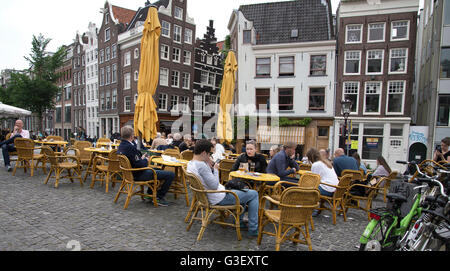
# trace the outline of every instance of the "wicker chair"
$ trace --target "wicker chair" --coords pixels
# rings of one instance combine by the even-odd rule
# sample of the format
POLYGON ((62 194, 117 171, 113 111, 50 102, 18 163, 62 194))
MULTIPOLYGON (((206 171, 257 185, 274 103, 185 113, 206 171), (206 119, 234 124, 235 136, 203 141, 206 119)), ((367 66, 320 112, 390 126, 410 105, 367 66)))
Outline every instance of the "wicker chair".
POLYGON ((265 201, 267 200, 276 205, 279 206, 279 210, 260 209, 259 226, 257 243, 260 245, 262 240, 262 235, 264 234, 276 237, 276 251, 280 251, 280 244, 287 240, 291 240, 295 243, 300 243, 308 245, 309 250, 312 250, 311 240, 308 228, 308 224, 311 219, 313 210, 319 206, 319 201, 320 195, 318 190, 312 189, 306 189, 294 186, 283 191, 280 201, 275 200, 269 196, 264 196, 260 205, 261 207, 265 206, 265 201), (274 226, 275 233, 264 231, 265 226, 270 223, 274 226), (303 236, 304 240, 299 240, 300 232, 303 236), (294 230, 291 234, 288 233, 294 230))
POLYGON ((305 164, 301 163, 303 164, 299 164, 300 170, 309 171, 311 171, 311 167, 313 167, 309 164, 305 164))
MULTIPOLYGON (((302 174, 300 178, 297 186, 303 189, 308 189, 317 190, 320 184, 321 177, 317 174, 309 172, 302 174)), ((272 190, 272 194, 270 197, 276 201, 280 201, 281 200, 281 196, 283 192, 286 188, 282 185, 285 184, 290 186, 294 185, 290 182, 284 181, 278 181, 274 186, 272 190)), ((311 228, 314 232, 314 223, 312 217, 311 218, 311 228)))
POLYGON ((363 182, 365 179, 364 173, 360 170, 351 170, 347 169, 342 171, 341 176, 350 175, 352 175, 352 182, 358 181, 363 182))
POLYGON ((76 156, 71 156, 64 154, 59 153, 55 153, 51 148, 47 146, 43 146, 42 149, 45 155, 46 159, 50 162, 51 168, 49 173, 44 183, 47 184, 50 178, 56 178, 55 184, 55 188, 58 188, 60 179, 66 178, 70 179, 73 184, 75 178, 80 181, 80 185, 83 186, 83 181, 81 175, 81 164, 79 160, 76 156), (67 171, 67 176, 61 176, 61 173, 65 170, 67 171), (78 175, 76 176, 72 176, 72 169, 78 175), (72 159, 72 162, 69 162, 68 159, 72 159), (55 173, 55 176, 52 176, 52 173, 55 173))
POLYGON ((157 175, 153 168, 149 167, 145 168, 133 169, 127 157, 123 155, 118 155, 118 159, 120 164, 120 168, 122 172, 123 180, 119 190, 114 200, 116 204, 121 194, 126 194, 127 196, 124 207, 125 211, 128 207, 131 197, 136 195, 141 196, 141 199, 144 200, 144 196, 151 196, 155 207, 159 206, 158 205, 157 200, 157 190, 160 184, 159 180, 157 179, 157 175), (153 170, 153 179, 146 181, 134 181, 133 172, 141 171, 144 170, 153 170), (151 195, 145 193, 144 188, 147 187, 152 191, 151 195), (135 190, 140 187, 139 191, 135 190))
POLYGON ((114 188, 116 183, 122 183, 122 180, 117 180, 117 175, 122 179, 122 172, 120 168, 120 163, 118 159, 117 150, 112 150, 109 154, 107 158, 100 156, 96 156, 93 163, 94 171, 92 175, 92 179, 91 183, 90 188, 94 188, 95 182, 100 181, 102 184, 106 182, 106 193, 110 192, 109 191, 109 184, 111 181, 114 188), (97 178, 98 175, 101 178, 97 178))
POLYGON ((193 151, 189 150, 184 150, 186 151, 181 152, 181 159, 185 160, 190 161, 192 160, 194 155, 193 151))
POLYGON ((345 196, 345 200, 346 213, 349 208, 359 209, 364 211, 367 213, 369 222, 371 220, 370 215, 370 211, 372 207, 372 202, 376 197, 380 190, 383 190, 382 184, 389 180, 387 177, 384 177, 379 181, 374 186, 361 184, 357 183, 350 186, 345 196), (354 195, 350 193, 352 188, 359 187, 364 188, 366 194, 362 195, 354 195), (366 205, 362 207, 361 201, 365 201, 366 205))
POLYGON ((64 141, 64 138, 60 136, 47 136, 45 139, 48 141, 52 141, 50 140, 57 141, 64 141))
POLYGON ((15 176, 17 168, 23 168, 25 173, 29 167, 31 172, 31 178, 34 174, 34 168, 41 168, 46 175, 46 169, 45 158, 43 154, 35 154, 34 151, 40 148, 34 148, 35 144, 34 144, 33 140, 25 138, 14 138, 14 145, 17 151, 18 158, 13 171, 12 175, 15 176), (41 166, 37 165, 41 162, 41 166), (34 161, 37 161, 35 166, 34 161))
POLYGON ((192 190, 196 199, 194 210, 186 230, 189 231, 195 219, 203 222, 199 233, 197 237, 197 241, 201 240, 207 226, 212 222, 224 226, 230 226, 236 228, 237 237, 239 241, 243 239, 240 232, 240 216, 244 210, 240 203, 238 196, 234 192, 226 190, 225 191, 209 190, 205 190, 203 185, 198 177, 194 174, 187 172, 183 166, 184 174, 189 181, 191 190, 192 190), (211 205, 208 200, 207 195, 211 193, 230 193, 235 197, 236 203, 235 205, 222 206, 216 205, 211 205), (232 216, 234 219, 234 223, 229 223, 225 222, 225 216, 232 216), (217 218, 211 219, 212 214, 218 214, 217 218), (200 216, 198 216, 198 211, 202 212, 200 216))
POLYGON ((91 158, 92 153, 84 150, 86 149, 84 148, 88 148, 92 147, 92 143, 91 143, 87 141, 76 141, 73 146, 73 147, 66 149, 69 150, 76 150, 76 155, 79 159, 82 165, 89 165, 91 158))
POLYGON ((322 195, 320 196, 321 200, 321 204, 318 210, 328 210, 332 212, 333 225, 336 225, 336 221, 337 213, 343 213, 344 221, 347 221, 345 204, 346 202, 345 197, 348 190, 351 184, 352 180, 352 175, 344 175, 340 180, 338 185, 336 186, 324 183, 320 184, 336 188, 335 192, 334 192, 332 197, 322 195), (324 202, 328 203, 329 207, 324 207, 324 202), (340 210, 337 208, 340 207, 340 210))
POLYGON ((218 171, 219 169, 219 177, 221 184, 226 183, 229 179, 229 173, 230 173, 232 168, 235 163, 236 160, 228 159, 224 159, 220 161, 218 171))

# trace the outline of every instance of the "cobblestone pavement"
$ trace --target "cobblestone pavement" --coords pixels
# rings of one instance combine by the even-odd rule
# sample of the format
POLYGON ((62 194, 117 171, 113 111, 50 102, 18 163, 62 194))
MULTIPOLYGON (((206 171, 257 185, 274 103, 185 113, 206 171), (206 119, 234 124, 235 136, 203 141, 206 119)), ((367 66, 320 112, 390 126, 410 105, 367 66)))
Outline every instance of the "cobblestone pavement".
MULTIPOLYGON (((0 251, 65 251, 73 249, 72 244, 79 244, 81 250, 120 251, 192 251, 273 251, 275 247, 275 238, 265 235, 261 245, 257 246, 256 239, 247 238, 245 230, 242 232, 243 240, 237 241, 235 230, 231 228, 223 228, 215 224, 209 224, 201 241, 195 242, 201 225, 196 222, 188 233, 186 230, 185 217, 188 209, 183 197, 176 199, 170 193, 167 197, 168 201, 173 202, 172 206, 155 208, 148 201, 144 202, 138 197, 132 198, 128 210, 123 210, 125 198, 122 194, 117 204, 112 203, 118 186, 107 194, 98 182, 94 189, 89 188, 90 180, 82 187, 77 182, 62 181, 58 189, 53 188, 54 180, 44 185, 45 176, 40 169, 34 178, 20 170, 14 177, 1 166, 0 171, 0 251)), ((342 216, 338 217, 337 225, 332 224, 331 213, 325 211, 318 217, 314 219, 316 229, 311 234, 313 250, 324 251, 353 251, 358 249, 359 237, 368 223, 366 214, 359 210, 349 210, 347 223, 342 216)), ((308 251, 305 245, 293 245, 290 241, 281 245, 281 250, 290 251, 308 251)), ((383 201, 377 198, 375 205, 382 205, 383 201)))

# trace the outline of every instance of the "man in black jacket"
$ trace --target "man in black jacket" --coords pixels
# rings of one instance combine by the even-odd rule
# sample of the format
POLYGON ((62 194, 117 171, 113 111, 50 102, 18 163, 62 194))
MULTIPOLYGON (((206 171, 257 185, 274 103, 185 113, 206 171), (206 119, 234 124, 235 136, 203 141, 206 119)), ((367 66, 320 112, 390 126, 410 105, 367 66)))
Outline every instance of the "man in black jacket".
MULTIPOLYGON (((121 130, 122 141, 118 149, 118 153, 126 156, 129 160, 132 168, 144 168, 148 167, 148 161, 147 157, 140 152, 133 143, 133 138, 134 132, 133 128, 129 126, 124 126, 121 130)), ((171 184, 175 177, 174 173, 169 171, 155 170, 157 175, 157 179, 161 181, 162 184, 160 188, 157 192, 157 201, 159 206, 168 206, 168 202, 165 200, 165 196, 169 189, 171 184)), ((146 181, 150 180, 154 178, 153 171, 149 170, 144 170, 133 172, 134 181, 146 181)), ((150 194, 150 191, 146 192, 150 194)))

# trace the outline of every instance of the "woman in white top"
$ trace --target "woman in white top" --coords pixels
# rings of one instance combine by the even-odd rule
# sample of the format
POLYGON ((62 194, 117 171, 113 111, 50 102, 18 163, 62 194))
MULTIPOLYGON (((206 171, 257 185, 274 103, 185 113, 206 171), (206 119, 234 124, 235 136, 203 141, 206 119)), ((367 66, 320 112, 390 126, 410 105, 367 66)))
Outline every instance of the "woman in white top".
MULTIPOLYGON (((312 163, 311 172, 315 173, 320 175, 321 179, 321 183, 324 183, 332 185, 337 186, 339 182, 339 180, 335 172, 331 163, 323 158, 320 153, 317 149, 311 148, 307 153, 308 160, 312 163)), ((322 184, 320 184, 319 187, 320 194, 326 196, 332 196, 336 189, 333 187, 322 184)))

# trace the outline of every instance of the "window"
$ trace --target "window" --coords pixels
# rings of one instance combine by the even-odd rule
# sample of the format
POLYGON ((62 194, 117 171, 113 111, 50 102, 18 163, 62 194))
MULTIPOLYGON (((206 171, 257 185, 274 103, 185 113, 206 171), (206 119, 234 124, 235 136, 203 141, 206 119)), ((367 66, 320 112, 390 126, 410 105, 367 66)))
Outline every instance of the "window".
POLYGON ((450 116, 450 96, 448 95, 441 95, 440 97, 439 95, 438 113, 437 126, 450 126, 449 120, 450 116))
POLYGON ((367 62, 366 73, 369 74, 382 74, 383 72, 383 67, 384 51, 382 50, 371 50, 367 51, 367 62))
POLYGON ((161 23, 161 32, 162 36, 170 38, 170 23, 166 21, 162 20, 161 23))
POLYGON ((392 22, 391 39, 391 41, 402 40, 408 40, 409 25, 409 21, 395 21, 397 22, 392 22))
POLYGON ((174 25, 174 36, 173 38, 175 42, 180 43, 181 43, 181 39, 182 29, 180 26, 176 25, 174 25))
POLYGON ((344 75, 356 75, 360 74, 360 67, 361 51, 349 51, 345 52, 345 68, 344 75))
POLYGON ((368 42, 381 42, 385 40, 385 23, 372 23, 368 25, 368 42))
MULTIPOLYGON (((450 48, 441 48, 440 70, 440 78, 450 78, 450 48)), ((450 2, 449 2, 446 4, 450 6, 450 2)), ((450 15, 448 16, 449 18, 450 16, 450 15)))
POLYGON ((318 127, 318 136, 321 137, 327 137, 328 139, 329 135, 329 127, 322 126, 324 127, 318 127))
POLYGON ((139 72, 137 71, 135 71, 134 76, 134 81, 136 81, 136 83, 139 79, 139 72))
POLYGON ((294 56, 289 56, 287 57, 280 57, 279 60, 279 76, 293 76, 294 74, 294 68, 295 60, 294 56))
POLYGON ((175 7, 174 12, 174 16, 176 19, 183 20, 183 9, 179 7, 175 7))
POLYGON ((117 46, 118 45, 114 44, 111 46, 112 56, 111 54, 111 59, 115 59, 117 56, 117 46))
POLYGON ((107 28, 105 31, 105 42, 109 41, 111 36, 110 28, 107 28))
POLYGON ((391 128, 390 135, 393 136, 403 136, 403 130, 402 126, 393 126, 395 125, 391 126, 391 128))
POLYGON ((139 57, 139 49, 137 48, 135 48, 134 53, 134 59, 138 59, 139 57))
POLYGON ((312 111, 324 111, 325 109, 325 88, 323 87, 319 87, 317 88, 310 88, 309 103, 309 110, 312 111))
POLYGON ((111 58, 111 52, 110 47, 107 47, 105 50, 105 54, 106 56, 105 61, 109 61, 111 58))
POLYGON ((71 106, 67 106, 65 107, 65 111, 64 122, 66 123, 70 123, 71 121, 71 106))
POLYGON ((105 82, 105 72, 104 68, 101 68, 100 71, 100 86, 104 86, 105 82))
POLYGON ((213 61, 213 59, 212 55, 207 55, 207 63, 208 65, 212 65, 213 61))
POLYGON ((185 43, 192 44, 193 31, 191 29, 187 29, 186 27, 185 31, 184 40, 185 43))
POLYGON ((280 88, 279 91, 279 111, 286 111, 293 110, 293 89, 291 88, 280 88))
POLYGON ((313 76, 321 76, 326 75, 326 55, 312 55, 310 61, 310 75, 313 76))
POLYGON ((160 85, 163 86, 168 86, 169 82, 169 69, 165 68, 161 68, 160 71, 160 85))
POLYGON ((125 96, 124 99, 124 111, 126 112, 130 112, 131 110, 131 97, 129 96, 125 96))
POLYGON ((243 44, 250 44, 251 42, 251 37, 252 33, 251 30, 244 30, 243 33, 243 44))
POLYGON ((124 89, 130 89, 131 87, 131 77, 130 73, 126 73, 124 76, 124 89))
POLYGON ((347 25, 346 28, 346 43, 361 43, 362 41, 362 25, 347 25))
POLYGON ((208 84, 208 81, 209 73, 205 71, 201 71, 201 84, 205 84, 204 85, 208 84))
POLYGON ((108 66, 106 68, 106 85, 109 85, 111 82, 111 68, 112 67, 108 66))
POLYGON ((380 113, 380 104, 381 86, 381 82, 366 82, 365 99, 365 108, 364 113, 372 114, 376 114, 380 113))
POLYGON ((359 94, 359 89, 360 83, 358 82, 344 82, 343 85, 343 92, 344 100, 348 100, 352 101, 352 104, 351 113, 356 113, 358 112, 359 94))
POLYGON ((208 85, 213 86, 215 86, 215 82, 216 76, 214 73, 209 73, 208 78, 208 85))
POLYGON ((179 87, 179 79, 180 75, 179 71, 172 71, 171 82, 171 86, 174 87, 179 87))
POLYGON ((112 109, 111 108, 111 98, 110 93, 108 90, 106 93, 106 110, 112 109))
POLYGON ((387 113, 403 113, 403 109, 405 90, 405 86, 406 82, 404 81, 389 81, 388 84, 388 94, 387 109, 387 113))
POLYGON ((183 58, 183 63, 187 65, 191 65, 191 52, 189 51, 184 51, 183 58))
POLYGON ((259 77, 269 77, 271 72, 271 58, 257 58, 256 61, 256 76, 259 77))
POLYGON ((255 90, 256 100, 256 109, 262 111, 270 110, 270 89, 268 88, 258 88, 255 90))
POLYGON ((397 49, 391 49, 390 54, 390 73, 406 73, 407 69, 407 55, 408 49, 406 48, 399 48, 397 49))
POLYGON ((194 98, 194 111, 203 111, 203 95, 195 95, 194 98))
POLYGON ((185 89, 190 89, 190 73, 183 73, 182 78, 182 88, 185 89))
POLYGON ((363 140, 362 159, 372 160, 376 160, 378 157, 382 155, 383 137, 384 130, 383 127, 375 126, 366 126, 365 128, 364 126, 363 136, 363 140))
POLYGON ((161 58, 165 60, 169 60, 169 46, 162 44, 161 47, 161 58))
POLYGON ((56 117, 56 123, 61 123, 62 112, 62 108, 61 107, 57 107, 59 108, 56 108, 56 113, 55 111, 56 117))
POLYGON ((112 92, 112 109, 116 109, 117 107, 117 89, 114 89, 112 92))
POLYGON ((131 52, 129 51, 125 53, 124 62, 124 67, 127 66, 131 65, 131 52))
POLYGON ((178 111, 179 97, 180 96, 175 95, 171 95, 171 100, 170 111, 178 111))
POLYGON ((99 61, 101 65, 104 61, 104 50, 102 50, 104 49, 100 50, 100 60, 99 61))
POLYGON ((173 49, 173 53, 172 58, 173 62, 181 63, 180 62, 180 54, 181 50, 178 48, 174 47, 173 49))
POLYGON ((189 112, 189 97, 184 96, 182 97, 181 98, 180 103, 181 107, 180 110, 184 112, 189 112))
POLYGON ((112 78, 111 83, 116 83, 117 81, 117 64, 113 64, 112 67, 112 78))

